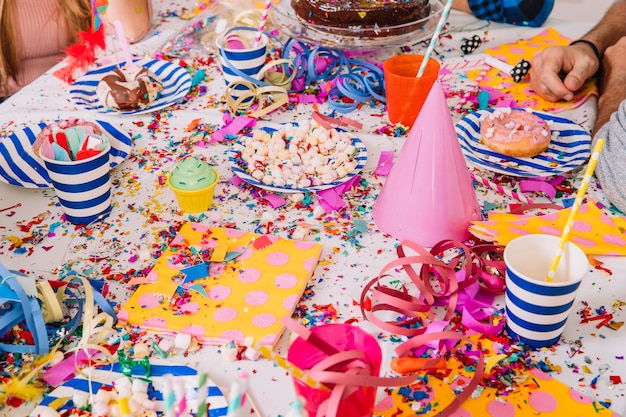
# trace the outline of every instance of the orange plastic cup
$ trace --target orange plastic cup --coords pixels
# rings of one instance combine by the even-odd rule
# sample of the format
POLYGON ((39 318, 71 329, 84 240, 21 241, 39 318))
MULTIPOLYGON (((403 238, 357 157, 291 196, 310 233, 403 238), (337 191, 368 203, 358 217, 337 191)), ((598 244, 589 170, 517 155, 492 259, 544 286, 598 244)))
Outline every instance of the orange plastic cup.
POLYGON ((400 123, 410 129, 415 121, 434 83, 439 75, 440 65, 435 59, 429 59, 422 77, 418 78, 416 76, 424 56, 415 54, 400 54, 386 60, 383 64, 388 116, 392 124, 400 123))

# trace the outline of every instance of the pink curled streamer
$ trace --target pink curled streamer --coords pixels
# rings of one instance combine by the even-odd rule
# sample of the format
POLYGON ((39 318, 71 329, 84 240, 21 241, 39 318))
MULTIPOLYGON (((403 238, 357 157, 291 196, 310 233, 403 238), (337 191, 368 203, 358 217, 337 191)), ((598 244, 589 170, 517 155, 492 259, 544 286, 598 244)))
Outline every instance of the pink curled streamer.
MULTIPOLYGON (((445 240, 438 243, 429 251, 414 242, 402 241, 397 248, 398 258, 388 263, 377 276, 365 285, 360 298, 362 316, 384 330, 410 338, 395 349, 399 358, 413 354, 424 354, 429 347, 438 350, 441 357, 454 349, 460 349, 458 341, 474 342, 457 332, 444 330, 457 310, 461 313, 461 323, 468 328, 489 335, 497 334, 502 331, 503 321, 494 324, 493 317, 498 310, 492 304, 479 301, 476 297, 478 290, 489 296, 504 292, 504 263, 501 257, 504 247, 493 245, 478 245, 471 248, 459 242, 445 240), (388 271, 400 269, 406 273, 419 292, 419 296, 412 296, 404 285, 401 289, 391 288, 380 281, 388 276, 388 271), (446 305, 447 309, 443 320, 435 320, 431 308, 436 305, 446 305), (397 320, 385 321, 378 317, 378 312, 398 312, 397 320), (371 291, 372 304, 370 312, 366 311, 367 294, 371 291), (443 258, 453 250, 458 252, 444 263, 443 258), (408 255, 405 248, 410 249, 417 254, 408 255), (422 265, 416 270, 416 264, 422 265)), ((477 356, 478 365, 471 381, 439 415, 443 417, 451 415, 471 394, 480 382, 484 373, 484 357, 478 348, 472 355, 477 356)))

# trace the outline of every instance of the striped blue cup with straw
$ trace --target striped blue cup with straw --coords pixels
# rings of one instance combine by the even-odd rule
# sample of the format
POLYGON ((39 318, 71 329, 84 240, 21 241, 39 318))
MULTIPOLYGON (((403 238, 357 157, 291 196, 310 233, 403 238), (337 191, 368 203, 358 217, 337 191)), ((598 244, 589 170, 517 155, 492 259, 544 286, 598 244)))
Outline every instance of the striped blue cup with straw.
MULTIPOLYGON (((226 86, 236 82, 250 80, 254 83, 257 80, 253 78, 257 76, 266 63, 268 38, 266 34, 261 34, 260 40, 256 42, 256 31, 252 28, 245 28, 234 28, 219 36, 216 39, 223 74, 226 86)), ((242 85, 235 86, 235 90, 247 90, 248 88, 242 85)))

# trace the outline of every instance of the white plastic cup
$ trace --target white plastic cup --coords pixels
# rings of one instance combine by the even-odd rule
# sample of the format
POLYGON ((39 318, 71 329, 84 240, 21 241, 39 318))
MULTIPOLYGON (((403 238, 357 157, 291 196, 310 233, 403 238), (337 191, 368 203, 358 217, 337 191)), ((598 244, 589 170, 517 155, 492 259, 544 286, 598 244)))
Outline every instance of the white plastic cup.
POLYGON ((505 317, 508 333, 511 338, 524 343, 533 348, 550 347, 560 339, 573 306, 581 282, 589 270, 589 263, 586 254, 572 242, 567 242, 553 281, 547 282, 547 276, 560 240, 557 236, 541 234, 532 234, 519 237, 511 241, 504 250, 504 259, 506 266, 506 292, 505 301, 506 313, 505 317))
POLYGON ((110 175, 110 144, 107 143, 107 147, 98 154, 84 160, 72 161, 59 161, 48 158, 40 154, 50 177, 53 187, 68 221, 74 224, 81 225, 88 224, 109 213, 112 206, 110 175))

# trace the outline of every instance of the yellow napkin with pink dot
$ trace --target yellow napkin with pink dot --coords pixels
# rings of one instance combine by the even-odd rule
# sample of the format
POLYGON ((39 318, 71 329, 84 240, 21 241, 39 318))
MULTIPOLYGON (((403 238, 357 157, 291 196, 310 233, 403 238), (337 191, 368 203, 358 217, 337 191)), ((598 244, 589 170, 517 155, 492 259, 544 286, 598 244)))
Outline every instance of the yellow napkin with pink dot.
MULTIPOLYGON (((570 240, 576 244, 588 255, 613 255, 622 256, 626 255, 626 219, 619 217, 610 217, 599 208, 595 203, 590 201, 581 206, 572 225, 570 240)), ((487 221, 472 221, 469 230, 473 235, 481 239, 501 245, 505 245, 515 238, 527 234, 548 234, 560 236, 572 210, 568 208, 551 213, 540 215, 500 213, 490 213, 487 221)))
MULTIPOLYGON (((515 103, 506 103, 514 107, 529 108, 542 111, 555 113, 573 109, 578 107, 592 95, 599 95, 595 80, 589 80, 575 95, 573 101, 552 103, 539 97, 530 86, 530 77, 526 76, 521 82, 516 83, 510 75, 494 67, 487 70, 474 70, 468 73, 468 77, 478 83, 479 87, 496 90, 504 95, 499 99, 515 103)), ((553 28, 546 28, 545 30, 530 38, 489 48, 484 52, 500 60, 514 66, 523 59, 531 62, 534 56, 549 46, 558 45, 567 45, 573 40, 562 35, 553 28)))

